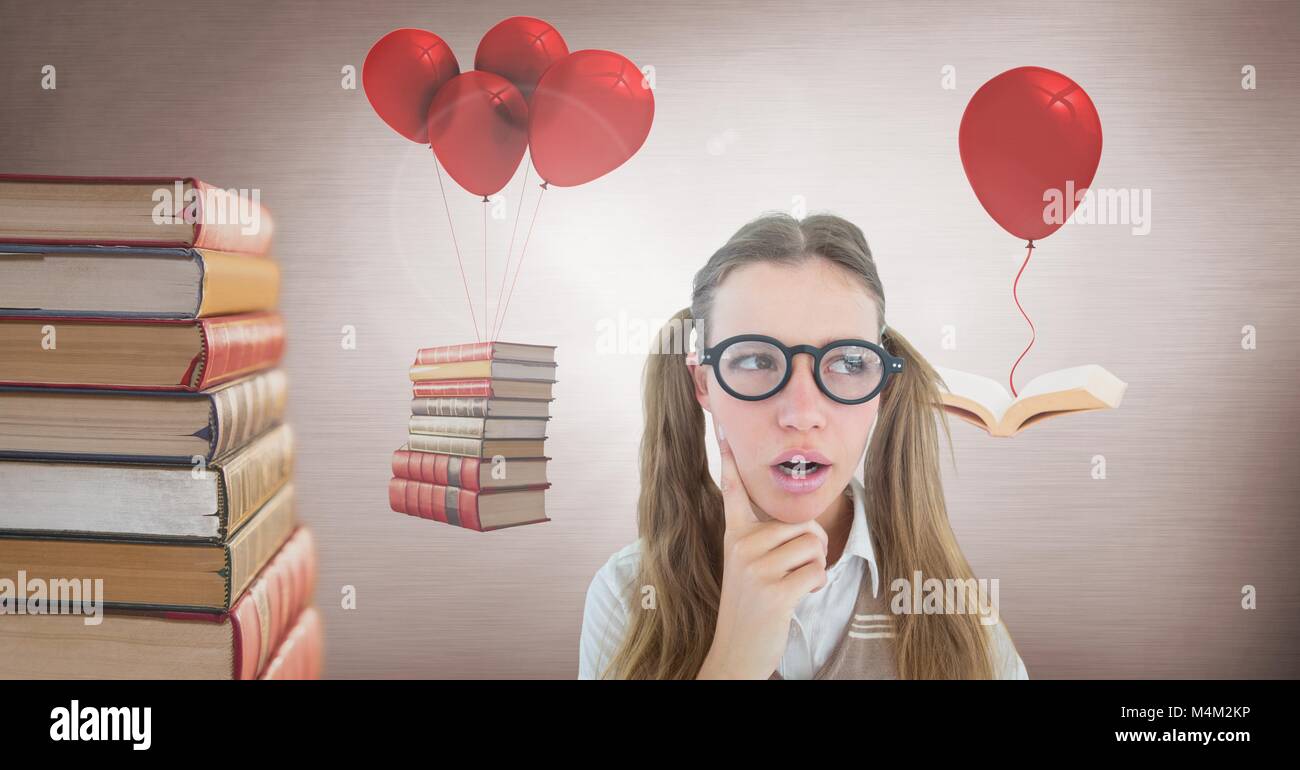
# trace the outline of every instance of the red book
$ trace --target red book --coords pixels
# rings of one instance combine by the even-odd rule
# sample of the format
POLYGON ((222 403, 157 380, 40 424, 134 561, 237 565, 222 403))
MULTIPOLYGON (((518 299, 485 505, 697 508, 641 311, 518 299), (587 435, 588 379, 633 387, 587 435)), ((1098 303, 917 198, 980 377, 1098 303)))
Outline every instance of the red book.
POLYGON ((108 609, 98 625, 85 625, 80 615, 12 615, 0 620, 0 678, 67 679, 253 679, 264 673, 305 609, 311 605, 318 569, 313 539, 308 529, 298 528, 226 613, 136 611, 108 609))
POLYGON ((503 459, 500 465, 494 467, 491 459, 411 450, 405 447, 394 451, 392 458, 393 477, 437 485, 456 487, 471 491, 479 491, 484 488, 528 487, 535 488, 546 483, 546 457, 503 459))
POLYGON ((496 378, 462 378, 457 379, 417 381, 413 383, 413 395, 418 398, 459 397, 512 398, 521 399, 551 400, 553 383, 545 382, 496 378))
POLYGON ((478 342, 430 347, 421 349, 417 352, 414 363, 418 365, 423 364, 455 362, 487 359, 492 357, 492 342, 478 342))
POLYGON ((312 600, 318 569, 313 537, 307 528, 299 528, 230 611, 236 639, 234 666, 236 679, 252 679, 265 669, 271 654, 289 634, 291 626, 312 600))
POLYGON ((227 613, 215 616, 198 613, 168 612, 163 615, 172 619, 231 621, 234 641, 234 679, 254 679, 267 668, 273 654, 286 638, 301 613, 311 604, 318 572, 318 565, 313 536, 308 528, 300 527, 286 542, 227 613))
POLYGON ((474 397, 493 397, 492 380, 488 378, 466 379, 435 381, 422 381, 413 383, 413 394, 417 397, 451 397, 455 396, 474 397))
POLYGON ((467 457, 436 453, 412 451, 408 449, 398 449, 393 453, 392 462, 393 477, 446 486, 452 486, 477 492, 480 488, 480 474, 481 458, 467 457))
POLYGON ((389 492, 391 508, 397 512, 450 524, 475 531, 489 531, 513 526, 550 521, 544 510, 544 494, 550 483, 518 488, 491 489, 475 491, 395 477, 390 480, 389 492))
POLYGON ((0 318, 0 351, 3 355, 0 385, 50 386, 144 390, 200 391, 277 365, 286 345, 282 319, 276 312, 221 316, 196 320, 83 317, 13 316, 0 318))
POLYGON ((314 680, 320 678, 323 667, 323 633, 318 610, 314 607, 308 607, 302 612, 293 628, 286 637, 259 678, 265 680, 314 680))
POLYGON ((260 190, 223 189, 189 177, 44 176, 40 175, 0 174, 0 243, 37 243, 55 245, 149 246, 188 247, 257 254, 268 252, 274 227, 270 212, 260 204, 260 190))
POLYGON ((423 348, 418 351, 413 365, 418 365, 499 359, 523 361, 553 362, 555 346, 535 345, 494 341, 483 341, 474 343, 455 344, 423 348))

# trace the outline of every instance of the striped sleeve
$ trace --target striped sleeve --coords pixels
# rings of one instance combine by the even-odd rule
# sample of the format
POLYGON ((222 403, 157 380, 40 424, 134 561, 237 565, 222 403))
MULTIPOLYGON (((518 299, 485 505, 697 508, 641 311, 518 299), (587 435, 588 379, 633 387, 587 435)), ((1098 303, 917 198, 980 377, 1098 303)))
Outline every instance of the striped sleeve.
POLYGON ((624 596, 627 555, 625 549, 610 557, 592 579, 586 595, 579 650, 579 664, 578 679, 600 679, 604 668, 608 665, 622 640, 630 614, 624 596))
POLYGON ((1027 680, 1029 678, 1023 661, 1017 651, 1005 625, 999 620, 992 629, 995 643, 992 653, 994 657, 994 678, 1027 680))

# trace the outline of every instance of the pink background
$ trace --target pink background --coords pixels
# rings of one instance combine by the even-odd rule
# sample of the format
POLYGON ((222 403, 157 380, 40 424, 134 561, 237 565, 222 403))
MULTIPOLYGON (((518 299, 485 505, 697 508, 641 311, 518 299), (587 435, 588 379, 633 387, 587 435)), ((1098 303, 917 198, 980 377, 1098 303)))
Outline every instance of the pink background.
MULTIPOLYGON (((660 320, 688 303, 690 276, 744 220, 795 203, 849 217, 866 231, 887 291, 889 319, 935 363, 1004 379, 1030 334, 1009 292, 1024 249, 987 218, 965 182, 955 138, 965 101, 990 76, 1029 63, 1063 71, 1084 86, 1098 106, 1106 137, 1096 186, 1152 190, 1152 232, 1140 238, 1123 225, 1067 226, 1040 244, 1019 286, 1039 338, 1017 372, 1018 385, 1052 369, 1097 362, 1130 384, 1120 410, 1054 420, 1006 442, 954 422, 956 469, 946 466, 949 508, 960 539, 979 576, 1000 579, 1001 609, 1032 677, 1294 677, 1300 673, 1296 399, 1300 330, 1296 322, 1297 64, 1300 6, 1290 3, 952 4, 495 2, 455 3, 4 3, 0 8, 0 171, 60 174, 192 174, 224 187, 257 187, 277 218, 276 256, 283 262, 292 420, 299 439, 300 516, 318 533, 330 677, 573 677, 585 590, 608 555, 634 538, 642 355, 599 353, 600 322, 660 320), (391 513, 386 500, 389 455, 404 439, 409 393, 406 370, 417 347, 474 340, 430 152, 393 134, 369 109, 358 71, 371 42, 397 26, 425 26, 446 38, 467 70, 480 34, 518 12, 549 19, 574 48, 610 48, 656 70, 656 121, 646 145, 629 164, 589 186, 548 191, 501 338, 558 345, 559 380, 550 433, 552 523, 483 535, 391 513), (1258 328, 1258 350, 1240 349, 1244 324, 1258 328), (1258 90, 1240 88, 1244 64, 1258 68, 1258 90), (44 64, 57 67, 57 91, 39 87, 44 64), (1109 478, 1091 480, 1091 457, 1105 455, 1109 478), (1258 589, 1258 610, 1240 609, 1245 584, 1258 589), (358 68, 356 91, 339 87, 345 64, 358 68), (357 328, 357 350, 340 348, 343 326, 357 328), (339 607, 345 585, 356 587, 357 610, 339 607), (956 89, 940 88, 943 66, 956 67, 956 89), (957 349, 941 348, 943 326, 956 327, 957 349)), ((483 220, 472 195, 447 190, 476 305, 483 295, 483 220)), ((514 210, 505 221, 488 220, 489 281, 494 301, 514 210)), ((506 189, 513 207, 520 177, 506 189)))

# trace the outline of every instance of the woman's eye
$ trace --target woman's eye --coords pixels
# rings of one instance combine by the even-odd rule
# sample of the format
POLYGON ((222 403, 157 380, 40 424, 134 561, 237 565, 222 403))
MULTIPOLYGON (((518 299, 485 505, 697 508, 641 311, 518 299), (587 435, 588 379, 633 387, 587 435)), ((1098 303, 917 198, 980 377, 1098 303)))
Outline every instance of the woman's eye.
POLYGON ((845 375, 859 375, 864 373, 870 368, 871 362, 863 355, 839 355, 830 361, 827 368, 831 373, 845 375))
POLYGON ((775 363, 770 356, 762 354, 750 354, 748 355, 743 355, 733 359, 732 367, 736 369, 749 370, 765 370, 775 368, 775 363))

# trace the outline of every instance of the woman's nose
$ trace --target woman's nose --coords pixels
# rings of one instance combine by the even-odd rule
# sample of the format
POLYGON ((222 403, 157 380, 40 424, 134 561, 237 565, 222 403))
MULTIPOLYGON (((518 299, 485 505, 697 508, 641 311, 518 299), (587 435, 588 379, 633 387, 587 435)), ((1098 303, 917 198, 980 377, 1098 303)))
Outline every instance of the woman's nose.
POLYGON ((789 382, 779 395, 780 399, 778 418, 781 426, 803 431, 824 427, 826 419, 825 410, 827 400, 816 384, 811 356, 795 356, 789 382))

